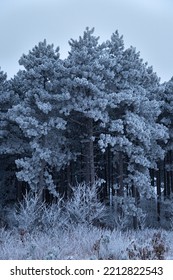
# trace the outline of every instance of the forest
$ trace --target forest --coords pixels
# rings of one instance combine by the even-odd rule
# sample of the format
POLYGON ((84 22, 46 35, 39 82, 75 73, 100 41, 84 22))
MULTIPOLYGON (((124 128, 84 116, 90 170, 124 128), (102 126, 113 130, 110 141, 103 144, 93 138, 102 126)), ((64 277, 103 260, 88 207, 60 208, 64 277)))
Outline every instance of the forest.
POLYGON ((18 204, 26 209, 31 201, 51 206, 67 209, 76 220, 83 216, 88 220, 85 210, 95 212, 96 216, 88 218, 93 225, 126 229, 159 228, 169 231, 173 226, 173 98, 173 78, 167 82, 161 83, 159 78, 151 66, 142 59, 134 47, 125 48, 123 36, 120 36, 118 31, 112 34, 110 40, 100 43, 99 38, 94 35, 94 29, 87 28, 78 40, 72 38, 69 42, 70 50, 67 58, 61 60, 59 47, 55 48, 53 44, 48 44, 45 39, 26 54, 22 55, 18 62, 21 68, 13 78, 7 80, 7 74, 1 70, 0 75, 0 203, 2 226, 5 219, 5 209, 11 209, 18 204), (107 212, 107 219, 96 215, 104 207, 107 212), (66 207, 61 207, 62 201, 66 207))

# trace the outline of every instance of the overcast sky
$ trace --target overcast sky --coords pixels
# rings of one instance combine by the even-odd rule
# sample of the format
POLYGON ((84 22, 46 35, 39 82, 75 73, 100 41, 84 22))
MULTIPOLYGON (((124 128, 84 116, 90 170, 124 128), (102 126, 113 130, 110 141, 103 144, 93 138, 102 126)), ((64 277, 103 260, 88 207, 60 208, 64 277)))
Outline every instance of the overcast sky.
POLYGON ((125 47, 129 47, 131 45, 136 47, 137 51, 140 51, 142 57, 149 65, 153 65, 154 70, 161 79, 162 82, 167 81, 173 76, 173 0, 0 0, 0 34, 1 38, 0 51, 0 66, 2 70, 8 74, 8 78, 12 77, 19 69, 18 61, 23 53, 27 54, 33 47, 45 38, 48 42, 60 47, 61 58, 66 57, 69 49, 68 42, 69 38, 77 39, 83 32, 86 26, 95 27, 95 35, 100 37, 100 42, 109 39, 112 33, 118 29, 119 33, 124 36, 125 47))

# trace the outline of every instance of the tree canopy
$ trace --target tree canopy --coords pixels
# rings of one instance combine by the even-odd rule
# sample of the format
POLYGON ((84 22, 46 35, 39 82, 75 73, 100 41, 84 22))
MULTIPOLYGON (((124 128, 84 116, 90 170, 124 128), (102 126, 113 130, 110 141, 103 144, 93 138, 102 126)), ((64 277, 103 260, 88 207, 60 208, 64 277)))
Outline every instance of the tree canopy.
MULTIPOLYGON (((25 69, 19 71, 12 79, 7 80, 6 74, 0 71, 0 102, 1 106, 0 117, 0 149, 1 163, 5 160, 12 162, 16 183, 25 182, 25 187, 44 197, 46 193, 55 198, 60 193, 66 196, 70 196, 70 185, 84 182, 90 185, 100 182, 100 190, 98 194, 103 201, 111 200, 111 196, 121 197, 123 201, 128 197, 132 199, 134 206, 138 209, 142 198, 150 199, 157 190, 158 214, 160 210, 161 189, 164 183, 164 196, 170 197, 173 190, 172 147, 172 100, 173 84, 172 80, 162 85, 156 73, 142 59, 134 47, 125 48, 123 38, 116 30, 108 41, 100 43, 99 38, 94 35, 94 29, 87 28, 79 39, 69 41, 70 50, 67 58, 61 60, 59 50, 45 41, 39 43, 28 53, 21 56, 19 63, 25 69)), ((134 218, 134 228, 137 223, 137 214, 133 214, 134 218)), ((118 207, 118 211, 122 212, 122 207, 118 207)), ((2 168, 4 175, 6 171, 2 168)))

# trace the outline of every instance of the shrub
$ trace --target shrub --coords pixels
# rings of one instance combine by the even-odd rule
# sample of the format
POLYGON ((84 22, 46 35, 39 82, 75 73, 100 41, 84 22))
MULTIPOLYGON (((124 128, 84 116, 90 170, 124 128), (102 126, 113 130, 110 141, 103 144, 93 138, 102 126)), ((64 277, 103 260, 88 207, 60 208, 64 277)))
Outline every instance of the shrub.
POLYGON ((93 185, 89 185, 85 183, 81 183, 74 187, 72 187, 73 194, 71 199, 66 203, 66 210, 69 216, 71 224, 72 223, 82 223, 91 224, 96 220, 98 220, 102 218, 105 214, 105 205, 99 201, 97 197, 99 184, 97 182, 93 185))
POLYGON ((51 229, 52 230, 56 230, 57 228, 62 229, 67 228, 69 223, 69 217, 67 211, 65 211, 65 204, 63 198, 57 197, 57 202, 49 205, 44 205, 44 210, 42 214, 41 221, 41 225, 42 223, 43 230, 48 231, 51 229))
POLYGON ((161 232, 155 232, 152 237, 151 239, 147 238, 147 240, 143 240, 142 244, 139 243, 139 240, 133 240, 130 244, 127 249, 129 259, 134 260, 161 260, 165 259, 165 254, 167 251, 166 244, 165 246, 165 241, 163 237, 161 232))
POLYGON ((41 222, 41 218, 43 213, 44 207, 44 203, 40 202, 40 197, 31 193, 27 193, 23 198, 23 200, 17 205, 15 210, 14 217, 16 220, 18 224, 18 227, 21 232, 31 232, 39 226, 41 222))

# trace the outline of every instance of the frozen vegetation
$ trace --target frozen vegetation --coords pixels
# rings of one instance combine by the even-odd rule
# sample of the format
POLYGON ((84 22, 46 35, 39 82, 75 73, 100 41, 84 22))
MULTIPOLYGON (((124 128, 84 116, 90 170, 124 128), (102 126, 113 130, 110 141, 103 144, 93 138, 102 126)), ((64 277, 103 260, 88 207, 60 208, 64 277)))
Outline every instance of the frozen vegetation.
POLYGON ((134 47, 125 48, 123 37, 116 30, 106 42, 99 43, 99 37, 94 36, 94 29, 87 28, 81 37, 69 40, 70 50, 67 58, 61 60, 59 49, 52 44, 47 44, 46 40, 40 42, 27 54, 23 54, 19 60, 22 69, 18 71, 14 77, 9 80, 4 72, 0 70, 0 226, 1 230, 0 245, 0 258, 5 259, 57 259, 76 258, 93 259, 157 259, 172 258, 171 244, 173 224, 173 102, 173 78, 162 84, 154 69, 144 62, 134 47))
POLYGON ((12 231, 1 229, 0 232, 0 244, 1 248, 0 253, 0 259, 20 259, 38 259, 42 260, 49 259, 70 259, 113 259, 120 260, 122 259, 127 260, 129 259, 134 260, 147 259, 151 260, 156 259, 173 259, 173 248, 172 243, 173 233, 170 231, 147 229, 143 231, 132 231, 122 232, 118 230, 114 230, 112 231, 82 224, 74 227, 67 228, 63 230, 58 227, 49 229, 49 231, 45 232, 41 230, 36 230, 30 233, 29 232, 15 229, 12 231))
POLYGON ((39 196, 34 196, 29 194, 24 197, 23 201, 14 208, 6 210, 6 225, 0 229, 0 259, 95 259, 173 259, 173 244, 172 246, 173 231, 168 231, 160 229, 144 229, 135 231, 121 228, 127 226, 124 218, 111 220, 111 213, 113 219, 114 213, 108 212, 106 206, 95 199, 96 191, 96 186, 92 188, 83 184, 79 184, 75 189, 71 201, 65 202, 62 198, 58 198, 57 202, 50 205, 40 202, 39 196))

